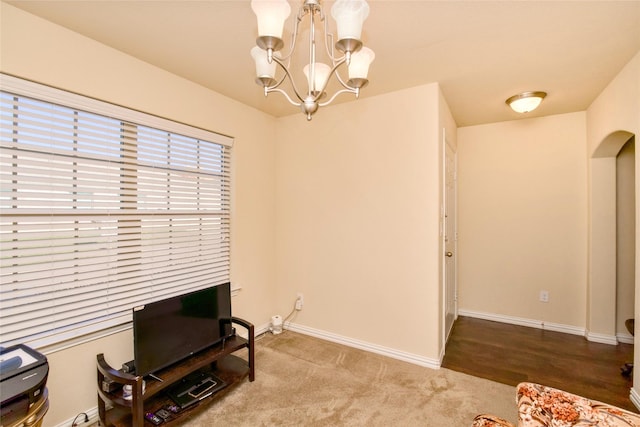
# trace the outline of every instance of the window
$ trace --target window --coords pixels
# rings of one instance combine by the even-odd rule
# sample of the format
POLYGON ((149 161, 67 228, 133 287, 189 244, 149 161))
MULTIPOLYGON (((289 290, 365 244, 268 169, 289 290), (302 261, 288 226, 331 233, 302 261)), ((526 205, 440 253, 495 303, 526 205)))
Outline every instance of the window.
POLYGON ((141 304, 228 281, 230 260, 230 171, 231 139, 217 134, 1 75, 0 97, 0 340, 3 345, 26 343, 36 348, 130 322, 132 308, 141 304))

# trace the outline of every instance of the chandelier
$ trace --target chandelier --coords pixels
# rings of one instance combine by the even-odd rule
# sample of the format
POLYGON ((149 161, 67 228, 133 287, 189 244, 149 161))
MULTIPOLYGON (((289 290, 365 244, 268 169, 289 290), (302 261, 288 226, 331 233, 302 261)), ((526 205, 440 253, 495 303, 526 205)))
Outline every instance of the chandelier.
POLYGON ((265 97, 272 92, 280 92, 292 105, 300 107, 309 121, 318 108, 329 104, 341 93, 353 93, 357 99, 361 88, 368 84, 368 69, 375 56, 372 50, 363 46, 361 39, 362 25, 369 12, 369 6, 365 0, 336 0, 330 12, 336 22, 337 30, 337 40, 334 45, 333 34, 329 33, 327 20, 320 0, 304 0, 298 11, 288 53, 283 54, 281 50, 284 46, 282 36, 284 23, 291 11, 288 0, 252 0, 251 7, 257 17, 259 35, 251 52, 256 65, 256 83, 264 88, 265 97), (292 58, 299 36, 304 33, 308 40, 308 60, 302 69, 306 82, 306 91, 301 92, 295 81, 295 73, 300 71, 292 68, 292 58), (316 38, 316 24, 322 28, 327 63, 317 61, 316 38), (339 85, 334 94, 329 99, 326 90, 330 80, 334 75, 339 85), (337 69, 345 63, 348 69, 348 80, 341 76, 337 69), (286 92, 281 86, 285 80, 289 80, 293 95, 286 92), (301 30, 301 23, 307 17, 309 22, 309 30, 301 30), (276 77, 276 68, 282 69, 283 75, 276 77))

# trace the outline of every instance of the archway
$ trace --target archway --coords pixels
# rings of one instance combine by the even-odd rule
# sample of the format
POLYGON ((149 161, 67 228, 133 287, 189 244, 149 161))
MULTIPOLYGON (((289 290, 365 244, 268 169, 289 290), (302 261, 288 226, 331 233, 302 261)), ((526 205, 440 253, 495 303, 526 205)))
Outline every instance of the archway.
POLYGON ((589 279, 587 317, 587 338, 591 341, 601 342, 609 344, 617 344, 617 278, 618 274, 617 251, 618 240, 617 231, 618 211, 617 182, 617 157, 623 146, 635 137, 631 132, 618 131, 610 134, 600 143, 589 162, 591 172, 590 177, 589 266, 589 279))

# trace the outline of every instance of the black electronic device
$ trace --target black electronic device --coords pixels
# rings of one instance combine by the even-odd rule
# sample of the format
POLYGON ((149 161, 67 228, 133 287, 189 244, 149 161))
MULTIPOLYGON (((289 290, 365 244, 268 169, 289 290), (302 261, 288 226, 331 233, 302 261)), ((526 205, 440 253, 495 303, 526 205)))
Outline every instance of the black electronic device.
POLYGON ((179 407, 183 409, 209 396, 225 387, 226 383, 211 372, 207 371, 198 371, 186 377, 168 389, 167 394, 179 407))
POLYGON ((163 408, 156 411, 156 415, 163 419, 164 420, 166 420, 172 417, 173 414, 169 411, 166 409, 163 408))
POLYGON ((123 363, 121 370, 125 373, 129 373, 134 374, 135 372, 135 362, 133 360, 123 363))
POLYGON ((164 420, 155 414, 151 412, 147 412, 145 415, 145 419, 146 419, 155 425, 157 425, 161 424, 164 420))
POLYGON ((232 326, 230 282, 154 302, 133 309, 134 357, 136 375, 145 376, 186 358, 221 341, 234 333, 232 326))
POLYGON ((37 351, 23 344, 18 344, 0 350, 0 415, 3 419, 27 413, 29 407, 42 396, 47 381, 49 369, 47 358, 37 351))
POLYGON ((112 393, 121 388, 122 388, 122 384, 105 377, 102 382, 101 387, 102 391, 106 392, 107 393, 112 393))

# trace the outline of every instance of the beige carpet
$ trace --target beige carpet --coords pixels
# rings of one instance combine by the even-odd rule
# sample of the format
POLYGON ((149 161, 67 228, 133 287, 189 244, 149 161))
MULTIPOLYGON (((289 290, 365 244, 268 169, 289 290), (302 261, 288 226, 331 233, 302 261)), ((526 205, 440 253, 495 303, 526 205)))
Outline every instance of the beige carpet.
POLYGON ((211 426, 469 426, 475 415, 486 412, 500 416, 512 422, 516 421, 515 388, 442 368, 438 370, 423 367, 292 332, 286 331, 276 336, 269 334, 256 341, 256 378, 254 382, 245 381, 220 400, 212 404, 206 411, 183 425, 191 427, 211 426))

